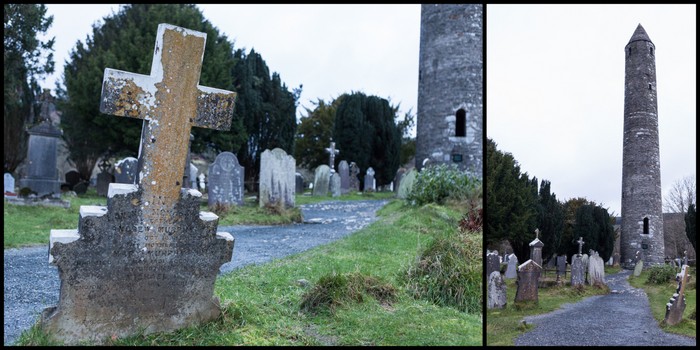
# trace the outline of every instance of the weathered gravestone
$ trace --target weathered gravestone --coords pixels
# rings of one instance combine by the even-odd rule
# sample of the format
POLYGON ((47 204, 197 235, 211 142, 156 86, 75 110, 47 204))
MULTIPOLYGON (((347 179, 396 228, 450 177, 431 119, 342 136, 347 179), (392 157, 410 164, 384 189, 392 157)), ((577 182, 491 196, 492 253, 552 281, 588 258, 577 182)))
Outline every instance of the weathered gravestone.
POLYGON ((397 197, 403 199, 407 198, 408 195, 411 191, 415 181, 418 172, 414 168, 407 172, 402 178, 399 187, 397 197))
POLYGON ((340 178, 340 182, 341 194, 346 194, 350 192, 350 177, 349 166, 346 160, 341 160, 338 166, 338 173, 340 178))
POLYGON ((493 271, 489 276, 488 282, 487 309, 503 308, 506 306, 507 302, 506 284, 501 275, 499 271, 493 271))
POLYGON ((190 163, 189 166, 189 175, 188 179, 189 183, 189 188, 197 189, 197 178, 199 170, 198 169, 195 165, 190 163))
POLYGON ((17 195, 15 191, 15 180, 13 176, 9 173, 5 173, 4 176, 4 194, 5 198, 13 198, 17 197, 17 195))
POLYGON ((640 259, 635 265, 634 269, 633 274, 635 277, 639 277, 641 275, 643 268, 643 260, 640 259))
POLYGON ((588 271, 588 266, 589 258, 587 254, 583 254, 581 258, 584 266, 584 275, 587 275, 588 271))
POLYGON ((296 194, 302 194, 304 191, 304 181, 303 176, 299 173, 297 172, 295 175, 295 190, 296 194))
POLYGON ((364 179, 364 184, 363 191, 366 192, 370 192, 375 191, 375 177, 374 179, 375 172, 373 168, 369 167, 366 172, 364 179))
POLYGON ((491 252, 487 252, 486 257, 486 275, 489 276, 494 271, 499 271, 500 274, 500 261, 498 253, 498 251, 493 251, 491 252))
POLYGON ((313 196, 327 196, 328 194, 330 178, 330 167, 324 164, 320 164, 315 170, 315 173, 313 187, 313 196))
POLYGON ((335 148, 335 143, 334 141, 333 143, 331 138, 330 147, 324 149, 330 155, 329 160, 329 168, 333 170, 335 169, 335 156, 341 151, 335 148))
POLYGON ((672 296, 666 306, 666 312, 664 322, 669 325, 674 325, 681 322, 686 305, 685 290, 688 279, 688 265, 683 265, 681 271, 677 276, 678 286, 675 293, 672 296))
POLYGON ((512 279, 517 277, 517 272, 518 260, 516 255, 514 254, 510 254, 508 259, 508 263, 507 268, 505 274, 505 278, 508 279, 512 279))
POLYGON ((583 261, 582 256, 578 255, 572 255, 571 272, 571 283, 570 281, 572 287, 585 284, 585 270, 583 261))
POLYGON ((295 207, 295 176, 296 162, 294 158, 278 147, 272 150, 265 150, 261 155, 261 164, 259 194, 259 206, 263 207, 267 205, 280 206, 287 208, 295 207))
POLYGON ((406 169, 402 167, 398 169, 396 174, 392 183, 393 185, 393 191, 397 193, 398 195, 398 189, 399 191, 400 184, 403 178, 406 173, 406 169))
POLYGON ((557 268, 556 267, 556 264, 557 256, 555 253, 553 256, 548 259, 546 264, 545 265, 548 270, 557 268))
POLYGON ((535 239, 529 243, 531 260, 533 260, 538 266, 542 267, 542 249, 544 245, 544 243, 540 241, 538 237, 539 233, 539 229, 535 230, 536 235, 535 239))
POLYGON ((339 197, 341 194, 341 179, 338 173, 331 171, 330 184, 329 186, 332 198, 333 197, 339 197))
POLYGON ((216 319, 220 314, 219 301, 213 294, 215 281, 221 265, 231 259, 234 242, 230 234, 217 231, 218 217, 213 213, 199 212, 201 192, 181 188, 189 134, 192 126, 229 130, 236 93, 197 86, 207 34, 167 24, 159 24, 150 77, 105 68, 100 109, 101 113, 144 119, 140 150, 141 168, 138 184, 110 184, 107 207, 81 206, 78 230, 51 230, 50 260, 57 265, 61 282, 59 302, 56 307, 47 308, 42 314, 40 327, 54 338, 70 344, 85 341, 100 342, 107 338, 171 331, 216 319))
POLYGON ((359 192, 360 188, 360 184, 359 177, 360 170, 356 163, 355 162, 351 162, 349 166, 349 170, 350 174, 349 179, 349 187, 351 191, 359 192))
POLYGON ((198 177, 198 184, 201 191, 204 191, 206 188, 206 177, 204 173, 200 173, 198 177))
POLYGON ((41 96, 41 122, 27 131, 29 135, 27 154, 27 172, 25 176, 19 180, 19 184, 20 188, 28 187, 40 197, 50 195, 55 198, 59 198, 61 193, 61 183, 59 180, 57 165, 57 159, 58 141, 63 132, 51 122, 49 113, 53 108, 53 98, 47 88, 41 96))
POLYGON ((538 281, 542 268, 539 264, 530 259, 518 267, 518 270, 516 282, 517 288, 515 298, 515 302, 531 301, 538 302, 538 281))
POLYGON ((557 277, 557 281, 561 281, 561 276, 565 276, 566 274, 567 259, 566 255, 561 255, 563 256, 557 256, 556 260, 557 277))
POLYGON ((127 157, 115 163, 115 175, 114 173, 116 183, 120 183, 133 184, 137 181, 136 177, 138 165, 138 159, 131 157, 127 157))
POLYGON ((601 285, 605 284, 605 280, 604 263, 603 259, 599 256, 597 252, 593 251, 589 259, 588 276, 590 285, 601 285))
POLYGON ((211 208, 218 205, 222 206, 243 205, 244 183, 244 168, 239 163, 236 156, 230 152, 222 152, 216 158, 214 162, 209 166, 208 171, 209 176, 208 205, 211 208))
POLYGON ((107 197, 108 192, 109 184, 115 181, 114 177, 109 171, 111 165, 109 161, 105 158, 103 158, 98 165, 100 172, 97 176, 96 187, 96 191, 99 196, 107 197))

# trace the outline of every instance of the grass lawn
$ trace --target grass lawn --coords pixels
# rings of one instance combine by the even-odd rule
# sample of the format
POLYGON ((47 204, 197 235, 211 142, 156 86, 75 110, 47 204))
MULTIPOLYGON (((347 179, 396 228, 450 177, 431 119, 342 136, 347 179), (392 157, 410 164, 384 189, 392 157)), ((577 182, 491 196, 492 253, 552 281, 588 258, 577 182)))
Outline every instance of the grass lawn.
POLYGON ((666 303, 668 303, 671 296, 675 293, 678 286, 678 282, 672 281, 662 284, 651 284, 647 283, 649 276, 649 270, 644 270, 638 277, 630 276, 629 279, 630 284, 636 288, 641 288, 645 290, 652 312, 654 318, 659 322, 659 326, 666 332, 679 334, 696 338, 696 321, 694 318, 696 307, 696 267, 690 267, 689 274, 688 283, 685 290, 686 302, 686 307, 681 322, 673 326, 665 324, 664 320, 666 309, 666 303), (693 320, 689 317, 693 313, 693 320))
MULTIPOLYGON (((482 314, 459 311, 457 307, 443 305, 411 296, 403 281, 409 267, 417 263, 418 257, 438 237, 449 236, 451 232, 456 232, 462 208, 432 205, 421 207, 408 206, 396 199, 379 211, 379 220, 359 231, 332 243, 262 265, 252 265, 234 271, 216 280, 215 293, 221 301, 223 311, 221 318, 203 325, 190 327, 166 334, 137 335, 130 338, 108 341, 109 345, 396 345, 412 346, 433 345, 482 345, 482 314), (319 290, 320 281, 338 276, 358 276, 376 281, 392 292, 393 298, 380 300, 372 295, 362 293, 359 298, 344 299, 329 295, 336 302, 335 307, 314 312, 304 311, 301 306, 311 292, 319 290)), ((20 337, 17 345, 53 345, 35 326, 20 337)), ((481 252, 481 231, 468 235, 479 235, 477 251, 481 252)))

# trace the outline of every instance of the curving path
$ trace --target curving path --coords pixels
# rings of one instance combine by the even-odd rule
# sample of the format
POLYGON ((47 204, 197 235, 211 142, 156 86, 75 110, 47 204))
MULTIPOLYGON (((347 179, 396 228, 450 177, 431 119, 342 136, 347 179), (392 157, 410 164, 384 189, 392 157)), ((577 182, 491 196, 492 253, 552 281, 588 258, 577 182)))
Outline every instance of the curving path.
POLYGON ((645 291, 630 286, 627 280, 632 270, 624 270, 618 273, 606 276, 606 283, 611 290, 610 294, 590 297, 574 304, 564 304, 562 308, 547 314, 525 317, 525 322, 536 324, 535 328, 515 339, 515 346, 539 346, 544 345, 567 346, 667 346, 695 346, 697 339, 663 332, 659 327, 657 321, 653 318, 645 291))
MULTIPOLYGON (((386 204, 389 200, 367 200, 365 201, 330 201, 300 206, 304 219, 304 223, 284 226, 220 226, 217 230, 231 233, 235 239, 232 261, 221 266, 220 275, 247 265, 263 263, 307 250, 316 246, 332 242, 363 228, 376 220, 376 211, 386 204)), ((58 304, 60 281, 56 267, 48 265, 48 246, 39 246, 26 248, 4 250, 4 345, 11 345, 17 340, 23 331, 29 329, 36 321, 44 308, 58 304)))

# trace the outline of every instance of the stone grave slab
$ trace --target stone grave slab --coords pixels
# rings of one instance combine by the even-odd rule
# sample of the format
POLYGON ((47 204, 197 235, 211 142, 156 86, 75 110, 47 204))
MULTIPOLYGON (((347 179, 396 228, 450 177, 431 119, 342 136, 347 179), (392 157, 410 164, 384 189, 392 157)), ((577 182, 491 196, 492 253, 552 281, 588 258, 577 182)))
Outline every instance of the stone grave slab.
POLYGON ((500 309, 505 307, 507 303, 506 284, 501 275, 498 271, 494 271, 489 275, 487 297, 487 309, 493 309, 495 308, 500 309))
POLYGON ((315 169, 315 173, 313 186, 313 190, 312 194, 315 196, 327 196, 328 194, 330 183, 330 172, 331 170, 329 166, 324 164, 321 164, 315 169))
POLYGON ((228 152, 222 152, 216 158, 214 162, 209 166, 208 170, 209 178, 208 182, 209 186, 208 193, 208 205, 211 209, 217 205, 227 206, 243 205, 244 185, 244 174, 245 169, 239 163, 235 154, 228 152))
POLYGON ((542 267, 531 259, 518 266, 518 273, 516 281, 517 289, 516 288, 515 302, 531 301, 538 302, 538 280, 542 270, 542 267))
POLYGON ((261 165, 259 189, 259 206, 263 207, 267 205, 280 206, 287 208, 294 207, 295 203, 295 183, 296 163, 295 159, 280 148, 276 148, 272 150, 265 150, 261 155, 261 165))

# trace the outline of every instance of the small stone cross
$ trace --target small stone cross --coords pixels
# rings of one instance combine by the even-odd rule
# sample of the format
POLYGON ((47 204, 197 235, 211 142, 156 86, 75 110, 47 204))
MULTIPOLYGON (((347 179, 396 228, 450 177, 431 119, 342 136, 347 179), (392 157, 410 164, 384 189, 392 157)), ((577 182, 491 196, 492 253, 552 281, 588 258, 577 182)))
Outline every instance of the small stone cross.
POLYGON ((100 112, 112 115, 144 119, 139 155, 142 164, 137 182, 143 191, 144 216, 158 215, 171 212, 180 197, 191 128, 195 126, 223 130, 230 129, 236 93, 198 85, 206 41, 207 34, 168 24, 159 24, 150 75, 144 75, 106 68, 104 74, 100 107, 100 112))
POLYGON ((537 227, 535 231, 536 235, 536 239, 538 239, 539 231, 539 230, 537 227))
POLYGON ((581 256, 582 254, 582 247, 585 242, 581 239, 583 238, 581 236, 577 242, 579 246, 579 250, 578 255, 581 256))
POLYGON ((333 143, 331 138, 330 146, 329 148, 325 148, 326 152, 330 154, 330 167, 333 171, 334 169, 334 161, 335 155, 339 153, 340 151, 337 149, 335 149, 335 143, 334 141, 333 143))

